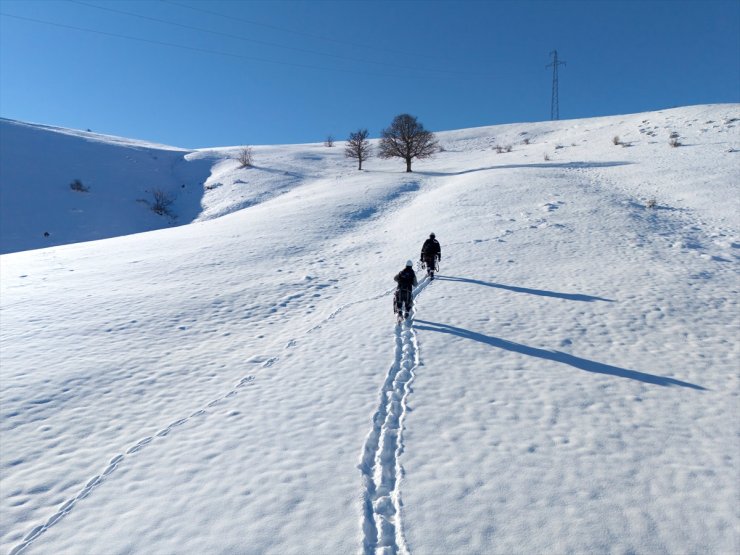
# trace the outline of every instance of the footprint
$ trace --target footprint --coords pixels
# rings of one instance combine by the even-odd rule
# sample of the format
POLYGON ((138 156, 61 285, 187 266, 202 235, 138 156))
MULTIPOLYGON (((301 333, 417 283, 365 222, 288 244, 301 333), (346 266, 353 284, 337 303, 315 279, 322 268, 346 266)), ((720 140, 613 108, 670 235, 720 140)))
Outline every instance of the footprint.
POLYGON ((129 454, 134 453, 138 451, 143 447, 152 441, 153 439, 152 437, 148 437, 141 440, 127 451, 126 454, 129 454))

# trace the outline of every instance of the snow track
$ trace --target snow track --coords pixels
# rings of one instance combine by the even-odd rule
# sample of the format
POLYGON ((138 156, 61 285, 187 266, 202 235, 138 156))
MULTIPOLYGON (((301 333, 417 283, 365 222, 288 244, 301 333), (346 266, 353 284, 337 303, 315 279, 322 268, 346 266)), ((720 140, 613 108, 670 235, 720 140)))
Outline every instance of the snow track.
MULTIPOLYGON (((21 553, 50 528, 71 512, 77 503, 86 498, 108 478, 128 456, 132 456, 156 440, 160 440, 168 435, 176 428, 185 424, 190 420, 207 414, 207 409, 211 408, 223 401, 236 395, 240 389, 253 383, 255 379, 251 374, 243 378, 228 392, 220 397, 209 402, 206 407, 197 410, 188 416, 174 421, 151 436, 147 436, 125 450, 125 454, 119 454, 112 458, 103 472, 90 478, 84 487, 75 497, 68 499, 60 505, 57 511, 43 523, 36 526, 24 537, 22 542, 17 545, 11 550, 9 555, 16 555, 21 553)), ((271 358, 262 365, 269 366, 275 361, 271 358)))
MULTIPOLYGON (((417 337, 413 328, 414 308, 409 320, 395 326, 395 349, 394 360, 387 374, 380 393, 379 406, 373 417, 373 426, 365 441, 359 466, 363 476, 363 492, 362 525, 363 539, 362 554, 409 554, 403 533, 401 514, 400 482, 404 473, 400 463, 400 456, 403 451, 403 429, 407 408, 407 400, 419 361, 419 351, 417 337)), ((426 277, 413 292, 414 298, 430 283, 426 277)))
MULTIPOLYGON (((150 436, 144 437, 111 459, 105 469, 99 474, 95 475, 87 480, 84 487, 73 497, 66 500, 58 507, 57 511, 44 522, 38 524, 11 550, 9 555, 17 555, 23 552, 49 529, 60 521, 71 512, 78 503, 90 496, 93 491, 103 484, 126 459, 131 457, 151 445, 162 440, 177 428, 183 426, 192 419, 209 415, 209 409, 238 394, 240 389, 251 384, 256 380, 254 375, 246 375, 225 394, 208 402, 205 406, 193 412, 188 416, 177 419, 150 436)), ((325 318, 304 332, 301 337, 292 339, 284 346, 284 350, 292 348, 300 341, 332 320, 340 313, 351 306, 379 299, 392 293, 392 289, 375 295, 339 306, 325 318)), ((279 361, 281 355, 275 355, 263 361, 261 367, 269 368, 279 361)), ((401 331, 399 325, 396 333, 397 341, 401 342, 401 331)), ((415 292, 416 293, 426 284, 422 282, 415 292)), ((413 333, 413 330, 405 330, 404 334, 413 333)))

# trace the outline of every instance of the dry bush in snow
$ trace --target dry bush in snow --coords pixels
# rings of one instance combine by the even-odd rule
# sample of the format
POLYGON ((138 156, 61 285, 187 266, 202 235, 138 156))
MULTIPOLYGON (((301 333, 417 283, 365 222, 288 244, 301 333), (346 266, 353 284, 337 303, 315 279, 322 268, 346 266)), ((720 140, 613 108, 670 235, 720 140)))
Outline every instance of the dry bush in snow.
POLYGON ((70 187, 73 191, 82 192, 89 192, 89 188, 84 185, 79 179, 75 179, 71 184, 70 182, 70 187))
POLYGON ((163 190, 159 189, 152 189, 153 202, 151 207, 154 212, 160 215, 171 215, 169 208, 174 203, 174 198, 163 190))
POLYGON ((246 146, 239 151, 236 159, 239 161, 241 168, 251 167, 253 164, 253 156, 251 147, 246 146))

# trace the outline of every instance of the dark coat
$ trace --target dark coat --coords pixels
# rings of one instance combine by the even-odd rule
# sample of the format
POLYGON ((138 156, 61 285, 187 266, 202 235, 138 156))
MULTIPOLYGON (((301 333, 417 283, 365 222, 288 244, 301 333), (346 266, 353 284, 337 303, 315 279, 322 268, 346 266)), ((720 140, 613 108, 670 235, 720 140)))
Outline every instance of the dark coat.
POLYGON ((424 243, 421 250, 421 259, 437 259, 441 260, 441 247, 438 241, 435 239, 428 238, 424 243))
POLYGON ((402 290, 406 290, 410 291, 413 287, 417 285, 417 280, 416 275, 414 271, 411 267, 407 266, 393 278, 398 284, 398 288, 402 290))

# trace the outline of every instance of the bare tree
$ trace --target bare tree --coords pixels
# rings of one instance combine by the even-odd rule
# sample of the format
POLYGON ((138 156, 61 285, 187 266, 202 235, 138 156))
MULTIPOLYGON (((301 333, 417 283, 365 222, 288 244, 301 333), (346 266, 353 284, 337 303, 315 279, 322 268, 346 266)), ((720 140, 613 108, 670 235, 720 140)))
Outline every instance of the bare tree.
POLYGON ((367 129, 361 129, 356 132, 351 132, 345 150, 345 157, 357 159, 359 164, 358 170, 362 170, 362 162, 370 157, 372 153, 372 148, 367 138, 369 134, 367 129))
POLYGON ((159 215, 165 215, 172 216, 169 209, 175 200, 172 196, 161 189, 152 189, 152 195, 154 199, 154 203, 152 205, 152 210, 159 215))
POLYGON ((240 163, 241 168, 251 167, 253 163, 253 158, 252 149, 250 146, 246 146, 238 151, 236 158, 240 163))
POLYGON ((328 135, 324 143, 325 146, 328 147, 333 147, 334 145, 334 139, 332 135, 328 135))
POLYGON ((380 151, 378 155, 382 158, 402 157, 406 162, 406 171, 411 172, 411 165, 412 159, 417 158, 421 159, 430 157, 438 150, 438 144, 433 133, 424 129, 423 125, 417 121, 417 118, 408 114, 402 114, 395 117, 390 126, 381 132, 380 151))

